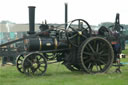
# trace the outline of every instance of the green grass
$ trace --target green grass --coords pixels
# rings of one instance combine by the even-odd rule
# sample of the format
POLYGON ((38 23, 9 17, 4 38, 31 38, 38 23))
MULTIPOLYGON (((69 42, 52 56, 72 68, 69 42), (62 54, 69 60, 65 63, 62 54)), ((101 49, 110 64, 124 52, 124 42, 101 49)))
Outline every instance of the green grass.
MULTIPOLYGON (((122 66, 121 69, 122 73, 115 73, 115 67, 113 67, 107 72, 109 73, 95 74, 87 74, 79 72, 72 72, 68 70, 65 66, 59 63, 57 64, 48 65, 48 67, 47 71, 44 76, 32 76, 30 77, 25 75, 18 72, 15 66, 7 66, 1 67, 0 65, 0 85, 128 85, 128 65, 122 66)), ((125 54, 126 53, 128 57, 128 48, 122 52, 125 54)), ((124 58, 126 59, 120 59, 124 62, 128 62, 128 58, 124 58)))
POLYGON ((128 56, 128 44, 126 44, 125 50, 124 50, 121 52, 128 56))
POLYGON ((128 44, 126 44, 126 46, 125 50, 122 51, 122 53, 126 55, 127 58, 125 59, 120 59, 124 62, 127 62, 128 64, 128 44))
POLYGON ((51 64, 53 65, 49 65, 46 73, 44 76, 32 76, 30 77, 25 75, 18 72, 15 66, 10 66, 0 67, 0 85, 128 85, 128 65, 122 67, 121 70, 122 68, 122 73, 120 74, 121 73, 116 73, 114 72, 115 68, 116 67, 112 67, 109 71, 108 73, 96 74, 87 74, 79 72, 72 72, 66 69, 63 65, 59 64, 51 64))

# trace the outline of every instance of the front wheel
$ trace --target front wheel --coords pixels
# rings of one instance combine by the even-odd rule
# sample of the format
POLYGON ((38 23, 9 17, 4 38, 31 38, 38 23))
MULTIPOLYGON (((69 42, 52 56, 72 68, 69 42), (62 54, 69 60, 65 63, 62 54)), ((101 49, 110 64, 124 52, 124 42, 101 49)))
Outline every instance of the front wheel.
POLYGON ((22 65, 24 73, 28 75, 38 75, 36 76, 42 75, 46 72, 47 66, 47 61, 45 57, 39 53, 33 52, 35 53, 31 53, 27 55, 26 56, 24 60, 22 65))

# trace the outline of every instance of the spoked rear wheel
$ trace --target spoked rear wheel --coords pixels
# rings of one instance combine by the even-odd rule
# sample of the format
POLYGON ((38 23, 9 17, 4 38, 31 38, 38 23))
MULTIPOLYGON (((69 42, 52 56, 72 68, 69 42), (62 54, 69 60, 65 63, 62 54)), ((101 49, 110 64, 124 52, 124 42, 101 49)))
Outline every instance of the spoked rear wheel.
POLYGON ((38 53, 31 53, 27 55, 24 60, 22 65, 23 67, 24 73, 28 75, 38 75, 36 76, 43 75, 46 71, 47 67, 47 63, 46 58, 42 55, 38 53))
POLYGON ((84 41, 81 45, 79 49, 78 56, 79 63, 81 67, 85 72, 90 73, 99 73, 106 72, 112 65, 114 57, 114 54, 113 49, 111 45, 106 39, 99 37, 92 37, 84 41))

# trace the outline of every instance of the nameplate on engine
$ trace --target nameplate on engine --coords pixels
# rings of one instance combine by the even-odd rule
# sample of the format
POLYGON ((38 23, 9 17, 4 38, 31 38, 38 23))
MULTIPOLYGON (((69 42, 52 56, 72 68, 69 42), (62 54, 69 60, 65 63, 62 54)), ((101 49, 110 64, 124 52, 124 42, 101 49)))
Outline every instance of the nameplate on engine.
POLYGON ((46 46, 51 46, 51 43, 46 43, 46 46))

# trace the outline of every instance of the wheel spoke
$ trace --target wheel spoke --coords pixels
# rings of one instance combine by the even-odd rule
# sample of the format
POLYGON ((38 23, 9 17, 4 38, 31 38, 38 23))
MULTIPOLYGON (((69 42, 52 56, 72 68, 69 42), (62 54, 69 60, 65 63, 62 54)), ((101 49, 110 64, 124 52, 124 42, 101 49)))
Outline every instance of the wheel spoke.
POLYGON ((88 68, 89 70, 92 65, 92 63, 89 63, 88 68))
POLYGON ((99 65, 100 70, 103 70, 100 64, 99 65))
POLYGON ((46 64, 44 63, 46 62, 43 61, 39 62, 39 64, 46 64))
POLYGON ((90 50, 88 46, 84 47, 87 48, 87 51, 90 50))
POLYGON ((90 57, 89 59, 84 61, 85 64, 90 62, 91 61, 90 57))
POLYGON ((80 35, 86 39, 87 37, 84 35, 80 35))
POLYGON ((99 69, 97 63, 95 63, 97 71, 99 71, 99 69))
POLYGON ((30 70, 29 72, 29 68, 25 68, 25 73, 29 74, 30 70))
POLYGON ((105 54, 101 54, 101 56, 109 56, 111 54, 106 53, 105 54))
POLYGON ((94 54, 96 52, 94 50, 90 44, 89 42, 88 45, 90 49, 91 49, 94 54))
POLYGON ((35 71, 34 67, 31 67, 31 70, 33 74, 34 74, 36 70, 35 71))
POLYGON ((91 73, 92 71, 94 66, 93 63, 90 69, 91 73))
POLYGON ((96 51, 97 53, 99 50, 99 44, 97 42, 96 51))
POLYGON ((106 59, 100 56, 99 59, 104 60, 106 59))
POLYGON ((31 63, 32 66, 32 61, 31 60, 27 58, 27 60, 30 64, 31 63))
POLYGON ((39 68, 39 71, 43 72, 42 69, 39 68))
POLYGON ((98 49, 100 50, 98 51, 101 51, 105 48, 106 44, 100 45, 102 47, 98 49))
POLYGON ((103 60, 99 60, 99 62, 103 63, 101 64, 106 64, 103 60))
POLYGON ((81 23, 79 19, 78 22, 78 29, 81 29, 81 23))
POLYGON ((89 58, 87 56, 83 56, 83 60, 85 60, 89 58))
POLYGON ((91 55, 92 56, 94 54, 87 52, 82 52, 86 55, 91 55))
POLYGON ((71 29, 75 32, 76 32, 78 31, 70 26, 71 29))
POLYGON ((104 53, 104 50, 103 50, 98 53, 101 55, 104 53))
POLYGON ((84 28, 83 26, 84 29, 82 29, 82 32, 88 29, 88 27, 84 28))
POLYGON ((72 39, 78 35, 76 34, 75 34, 68 39, 72 39))

